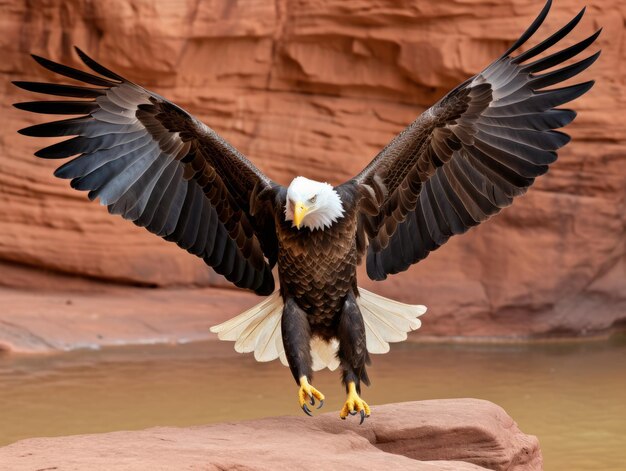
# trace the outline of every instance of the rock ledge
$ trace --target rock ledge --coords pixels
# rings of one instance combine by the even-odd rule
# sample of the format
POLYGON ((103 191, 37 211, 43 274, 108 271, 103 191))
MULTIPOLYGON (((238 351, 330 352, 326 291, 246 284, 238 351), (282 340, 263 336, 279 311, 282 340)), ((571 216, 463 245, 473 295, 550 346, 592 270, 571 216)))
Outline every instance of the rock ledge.
POLYGON ((487 401, 472 399, 449 399, 391 404, 373 407, 372 417, 361 426, 354 420, 340 421, 334 411, 311 419, 304 417, 276 417, 252 421, 185 428, 160 427, 143 430, 51 438, 39 438, 23 440, 0 449, 0 463, 12 470, 54 469, 127 470, 163 469, 244 470, 342 469, 359 470, 485 470, 530 471, 542 469, 542 457, 537 438, 523 433, 501 407, 487 401))

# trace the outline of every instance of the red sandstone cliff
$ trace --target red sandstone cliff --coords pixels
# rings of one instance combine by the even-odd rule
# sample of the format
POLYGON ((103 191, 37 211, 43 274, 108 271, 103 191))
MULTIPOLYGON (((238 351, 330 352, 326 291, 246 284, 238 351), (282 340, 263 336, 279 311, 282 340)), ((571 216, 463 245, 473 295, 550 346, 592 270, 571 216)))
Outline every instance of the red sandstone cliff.
MULTIPOLYGON (((33 158, 32 152, 45 144, 16 134, 17 129, 42 120, 12 108, 9 104, 33 97, 10 86, 9 80, 37 80, 47 76, 27 55, 32 52, 71 64, 78 64, 70 46, 77 44, 111 68, 177 102, 217 130, 281 184, 300 174, 337 183, 357 173, 391 138, 444 93, 499 55, 525 28, 541 8, 542 0, 508 0, 500 2, 451 0, 434 2, 387 0, 182 1, 116 0, 102 2, 84 0, 0 1, 0 202, 0 284, 16 287, 56 286, 53 273, 77 274, 105 281, 162 286, 224 284, 200 260, 105 211, 51 175, 56 163, 33 158), (24 276, 23 265, 50 271, 48 278, 24 276)), ((579 333, 605 330, 626 320, 626 149, 625 110, 626 4, 617 0, 593 0, 571 43, 601 26, 606 27, 598 43, 604 54, 580 80, 596 78, 596 88, 575 103, 579 118, 567 131, 574 137, 548 175, 540 179, 530 193, 494 219, 456 239, 407 272, 381 284, 361 283, 385 295, 431 307, 422 332, 435 335, 522 335, 566 332, 579 333)), ((555 4, 542 32, 553 31, 573 16, 584 3, 580 0, 559 0, 555 4)))

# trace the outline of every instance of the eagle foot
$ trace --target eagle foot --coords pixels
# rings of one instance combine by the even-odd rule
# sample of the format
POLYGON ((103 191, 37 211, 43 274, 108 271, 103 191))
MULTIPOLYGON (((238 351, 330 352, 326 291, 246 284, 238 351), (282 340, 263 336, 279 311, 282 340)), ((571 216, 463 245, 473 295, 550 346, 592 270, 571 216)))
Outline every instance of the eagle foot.
POLYGON ((361 417, 360 424, 364 423, 365 417, 369 417, 371 412, 368 404, 360 398, 356 391, 356 386, 354 382, 348 382, 348 395, 345 403, 340 413, 340 419, 345 420, 350 415, 355 415, 359 412, 361 417))
POLYGON ((302 376, 299 381, 300 385, 298 396, 300 405, 302 409, 307 415, 312 416, 311 411, 307 405, 314 406, 315 404, 315 400, 316 398, 319 402, 317 409, 320 409, 324 404, 325 396, 319 391, 308 383, 308 380, 306 376, 302 376))

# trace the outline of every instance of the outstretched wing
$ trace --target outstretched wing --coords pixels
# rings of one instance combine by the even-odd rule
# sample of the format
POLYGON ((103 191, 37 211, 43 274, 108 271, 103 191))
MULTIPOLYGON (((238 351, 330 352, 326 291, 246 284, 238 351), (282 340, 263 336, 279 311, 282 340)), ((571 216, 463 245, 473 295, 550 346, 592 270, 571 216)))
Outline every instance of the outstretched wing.
POLYGON ((539 59, 531 60, 564 38, 580 21, 585 9, 561 29, 537 45, 515 56, 511 55, 533 35, 546 17, 551 5, 549 0, 540 14, 517 42, 496 61, 449 93, 397 136, 355 179, 361 188, 378 197, 380 211, 372 216, 371 207, 363 210, 360 222, 368 237, 367 270, 369 277, 375 280, 385 279, 387 275, 403 271, 445 243, 452 235, 464 233, 512 203, 514 197, 524 194, 536 177, 545 173, 557 157, 556 151, 569 141, 569 136, 554 130, 570 123, 575 117, 575 111, 555 108, 582 95, 592 87, 593 81, 560 88, 545 89, 573 77, 591 65, 600 56, 598 52, 583 60, 553 71, 539 73, 566 61, 584 50, 595 41, 601 31, 574 45, 539 59))
POLYGON ((40 65, 59 74, 96 87, 30 82, 13 82, 17 86, 29 91, 57 96, 80 98, 74 101, 39 101, 15 104, 17 108, 37 113, 80 116, 33 126, 18 131, 26 136, 77 136, 37 151, 36 156, 49 159, 61 159, 79 155, 55 170, 56 177, 71 179, 72 188, 87 191, 91 200, 99 198, 112 214, 118 214, 196 255, 237 286, 253 290, 259 294, 269 294, 275 289, 271 268, 275 264, 277 247, 271 198, 261 198, 272 192, 274 184, 241 154, 211 129, 174 104, 108 70, 77 49, 78 55, 97 75, 71 68, 34 55, 40 65))

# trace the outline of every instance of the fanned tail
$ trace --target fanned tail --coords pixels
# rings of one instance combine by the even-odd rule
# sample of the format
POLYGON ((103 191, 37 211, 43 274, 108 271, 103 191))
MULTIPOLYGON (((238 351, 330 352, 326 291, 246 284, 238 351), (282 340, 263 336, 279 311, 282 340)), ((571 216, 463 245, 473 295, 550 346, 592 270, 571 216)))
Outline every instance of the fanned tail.
POLYGON ((421 321, 417 318, 426 312, 427 308, 422 305, 410 305, 386 298, 359 287, 359 295, 357 302, 365 324, 367 349, 370 353, 377 354, 387 353, 390 349, 389 342, 400 342, 406 340, 408 332, 415 330, 421 326, 421 321))
MULTIPOLYGON (((219 340, 235 341, 235 350, 240 353, 254 352, 255 359, 260 362, 272 361, 278 358, 284 366, 288 366, 282 341, 281 320, 283 309, 283 300, 278 290, 263 301, 235 317, 211 328, 211 332, 217 333, 219 340)), ((389 343, 406 340, 408 332, 418 329, 422 322, 417 318, 426 312, 426 307, 421 305, 410 305, 398 302, 359 288, 360 296, 356 299, 365 323, 367 348, 370 353, 379 354, 389 352, 389 343)), ((311 339, 312 368, 316 371, 326 368, 334 371, 339 365, 337 354, 339 344, 336 339, 327 342, 317 336, 311 339)))
POLYGON ((220 340, 235 341, 235 350, 240 353, 254 352, 255 359, 260 362, 267 362, 280 357, 283 364, 287 365, 282 342, 282 337, 280 324, 283 310, 283 301, 278 290, 276 291, 262 302, 252 307, 241 314, 221 324, 211 327, 211 332, 216 333, 220 340))

